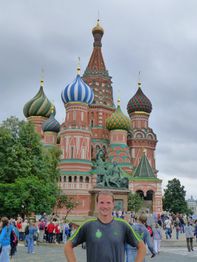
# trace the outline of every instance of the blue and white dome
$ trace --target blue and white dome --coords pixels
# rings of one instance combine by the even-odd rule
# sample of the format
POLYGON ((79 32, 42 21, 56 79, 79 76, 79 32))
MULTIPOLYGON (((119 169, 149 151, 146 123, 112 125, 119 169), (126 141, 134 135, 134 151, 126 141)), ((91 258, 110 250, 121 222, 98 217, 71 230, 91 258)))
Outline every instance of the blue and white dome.
POLYGON ((61 96, 62 100, 65 104, 69 102, 80 102, 90 104, 93 102, 94 96, 93 90, 83 81, 79 74, 78 73, 74 81, 66 86, 64 90, 62 91, 61 96))

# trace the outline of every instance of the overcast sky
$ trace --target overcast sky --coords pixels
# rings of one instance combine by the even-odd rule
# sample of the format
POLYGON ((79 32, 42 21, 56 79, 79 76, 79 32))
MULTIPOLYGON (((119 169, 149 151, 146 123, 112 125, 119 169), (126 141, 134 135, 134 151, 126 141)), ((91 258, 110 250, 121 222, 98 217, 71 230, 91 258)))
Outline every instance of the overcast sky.
POLYGON ((197 199, 197 159, 196 155, 197 147, 197 28, 197 0, 94 0, 73 1, 63 0, 20 0, 16 1, 6 0, 0 0, 0 121, 4 120, 12 115, 16 116, 20 119, 24 119, 23 106, 28 101, 38 92, 39 88, 42 68, 44 68, 44 91, 48 98, 55 103, 57 112, 56 119, 62 122, 65 117, 65 110, 60 96, 63 88, 75 78, 76 73, 77 57, 81 57, 81 71, 85 70, 92 51, 93 38, 91 32, 96 23, 99 12, 100 23, 105 31, 102 41, 103 45, 102 50, 107 69, 112 77, 115 103, 120 96, 122 109, 125 113, 128 100, 137 92, 138 72, 141 71, 142 90, 148 96, 152 103, 153 109, 149 119, 149 125, 157 135, 158 141, 156 152, 156 166, 159 171, 158 175, 163 181, 164 188, 167 181, 175 177, 179 179, 187 192, 187 197, 193 196, 197 199))

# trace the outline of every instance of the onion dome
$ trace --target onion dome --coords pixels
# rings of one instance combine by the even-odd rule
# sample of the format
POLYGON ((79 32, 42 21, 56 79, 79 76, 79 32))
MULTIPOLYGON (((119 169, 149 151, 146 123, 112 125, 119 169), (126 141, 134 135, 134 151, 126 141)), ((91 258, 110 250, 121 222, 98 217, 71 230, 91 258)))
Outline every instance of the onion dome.
POLYGON ((42 128, 44 132, 53 132, 58 133, 60 130, 60 126, 59 122, 55 119, 55 113, 54 109, 55 109, 53 105, 51 109, 51 114, 49 118, 42 124, 42 128))
POLYGON ((49 117, 51 113, 51 108, 52 104, 48 99, 45 94, 43 90, 43 80, 41 80, 40 84, 40 88, 38 92, 30 101, 26 103, 23 109, 23 112, 26 118, 27 117, 36 116, 49 117))
POLYGON ((65 104, 69 102, 78 102, 90 104, 93 102, 94 96, 93 90, 84 82, 80 76, 80 68, 78 65, 77 71, 77 75, 73 82, 67 85, 63 91, 62 90, 61 96, 62 100, 65 104))
POLYGON ((127 111, 129 115, 134 112, 136 111, 140 111, 148 113, 151 113, 152 109, 152 105, 150 100, 145 96, 141 89, 141 84, 139 81, 138 85, 138 89, 136 93, 129 101, 127 105, 127 111))
POLYGON ((121 109, 119 104, 120 100, 118 100, 118 105, 116 110, 110 117, 106 119, 106 126, 108 130, 118 130, 116 129, 125 130, 129 130, 131 125, 130 120, 129 118, 122 113, 121 109))
POLYGON ((99 18, 97 21, 97 25, 92 29, 92 33, 94 36, 95 33, 99 33, 103 35, 104 33, 104 29, 100 26, 99 22, 99 18))
POLYGON ((104 31, 102 27, 101 27, 99 23, 99 18, 97 21, 97 25, 92 29, 92 33, 94 38, 94 47, 101 47, 102 45, 101 40, 104 33, 104 31))

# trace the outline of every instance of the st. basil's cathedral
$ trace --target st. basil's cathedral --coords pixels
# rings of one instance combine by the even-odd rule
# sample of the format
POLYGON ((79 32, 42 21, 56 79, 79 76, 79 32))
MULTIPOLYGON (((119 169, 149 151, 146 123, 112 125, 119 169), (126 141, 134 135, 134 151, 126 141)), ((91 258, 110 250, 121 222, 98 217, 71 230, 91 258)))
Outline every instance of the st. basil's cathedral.
MULTIPOLYGON (((116 188, 111 188, 115 195, 115 202, 116 210, 121 209, 127 211, 128 192, 136 192, 144 198, 145 207, 154 213, 160 214, 162 211, 162 197, 161 180, 157 178, 157 173, 155 157, 155 152, 157 141, 156 135, 149 126, 149 117, 152 110, 152 106, 151 101, 143 94, 141 83, 139 82, 135 93, 128 102, 127 107, 128 117, 122 113, 119 100, 115 107, 113 96, 112 79, 107 70, 104 61, 102 53, 102 39, 104 31, 97 20, 97 24, 92 30, 94 40, 92 53, 86 69, 82 77, 80 75, 80 67, 77 68, 77 75, 73 82, 67 85, 60 94, 65 107, 66 114, 64 122, 60 125, 55 118, 55 108, 45 94, 42 79, 39 91, 30 101, 25 104, 23 111, 27 120, 33 123, 45 146, 56 146, 61 149, 62 154, 59 166, 61 174, 59 185, 63 193, 71 197, 79 203, 72 213, 75 215, 84 216, 93 215, 95 211, 95 194, 102 189, 98 188, 97 175, 94 171, 94 164, 98 157, 98 153, 102 151, 102 156, 103 162, 115 163, 128 177, 128 189, 116 188)), ((64 215, 65 210, 59 210, 59 215, 64 215)))

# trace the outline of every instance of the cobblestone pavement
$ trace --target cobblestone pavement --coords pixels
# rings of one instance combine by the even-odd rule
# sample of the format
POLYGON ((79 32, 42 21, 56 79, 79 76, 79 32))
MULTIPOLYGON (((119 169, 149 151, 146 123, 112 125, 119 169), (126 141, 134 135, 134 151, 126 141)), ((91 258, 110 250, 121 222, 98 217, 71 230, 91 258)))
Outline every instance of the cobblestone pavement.
MULTIPOLYGON (((66 262, 63 251, 63 245, 53 245, 49 246, 51 245, 36 246, 35 249, 35 254, 28 254, 26 253, 26 249, 23 245, 19 245, 17 254, 14 258, 14 262, 66 262)), ((168 262, 166 261, 175 262, 188 262, 186 261, 196 262, 197 260, 197 249, 196 249, 192 252, 188 252, 186 248, 184 247, 163 247, 159 255, 152 259, 148 256, 147 255, 146 261, 149 262, 168 262)), ((81 247, 77 247, 76 249, 75 247, 76 255, 77 253, 78 262, 86 262, 86 256, 85 251, 81 247)))

